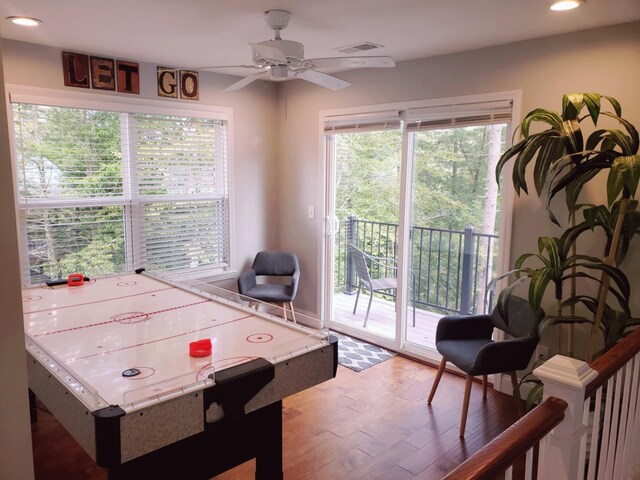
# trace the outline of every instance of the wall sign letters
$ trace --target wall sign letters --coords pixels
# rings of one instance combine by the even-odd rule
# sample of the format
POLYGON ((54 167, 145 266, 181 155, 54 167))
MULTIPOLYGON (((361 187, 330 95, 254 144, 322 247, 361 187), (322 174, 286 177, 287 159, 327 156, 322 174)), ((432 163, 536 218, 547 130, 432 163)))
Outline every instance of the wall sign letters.
POLYGON ((157 66, 157 90, 158 96, 173 98, 178 98, 178 90, 180 93, 180 98, 190 100, 199 100, 199 73, 195 71, 185 70, 179 70, 174 68, 157 66))
POLYGON ((198 72, 186 70, 180 70, 180 95, 182 99, 197 100, 199 99, 199 76, 198 72))
POLYGON ((117 60, 116 63, 118 92, 139 94, 139 63, 117 60))
POLYGON ((62 52, 64 85, 74 87, 115 91, 117 86, 117 92, 139 94, 139 63, 119 60, 115 61, 112 59, 71 52, 62 52))
MULTIPOLYGON (((79 88, 88 88, 134 94, 140 94, 140 78, 139 63, 72 52, 62 51, 64 85, 79 88)), ((199 101, 199 72, 190 70, 181 70, 170 67, 157 66, 157 95, 166 98, 178 98, 199 101)))
POLYGON ((115 79, 115 68, 113 59, 90 56, 91 76, 91 84, 92 88, 97 89, 115 91, 116 82, 115 79))
POLYGON ((65 86, 69 86, 81 88, 90 88, 89 75, 89 59, 88 55, 69 52, 62 52, 63 65, 64 81, 65 86))
POLYGON ((157 66, 157 95, 163 97, 178 98, 178 83, 177 70, 172 68, 157 66))

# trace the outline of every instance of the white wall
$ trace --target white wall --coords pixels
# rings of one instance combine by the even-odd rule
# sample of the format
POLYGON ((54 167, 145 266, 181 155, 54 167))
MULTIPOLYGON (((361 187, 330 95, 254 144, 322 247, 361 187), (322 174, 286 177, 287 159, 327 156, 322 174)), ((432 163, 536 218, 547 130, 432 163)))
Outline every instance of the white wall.
MULTIPOLYGON (((299 253, 304 274, 299 295, 299 304, 308 311, 319 311, 318 298, 320 272, 319 261, 322 237, 322 215, 314 221, 306 220, 306 205, 315 205, 319 210, 324 176, 320 159, 319 112, 326 109, 517 90, 522 90, 522 114, 538 107, 560 110, 563 93, 595 91, 616 97, 623 105, 623 115, 636 125, 640 125, 640 91, 636 85, 640 74, 640 22, 627 24, 449 55, 399 63, 395 69, 359 70, 336 74, 354 84, 343 90, 334 92, 300 81, 284 83, 280 91, 279 170, 281 174, 280 203, 280 247, 299 253)), ((523 197, 515 201, 511 250, 512 261, 522 253, 536 250, 535 238, 557 233, 548 220, 543 204, 535 197, 523 197)), ((627 269, 636 286, 640 285, 640 272, 630 267, 640 257, 633 253, 627 260, 627 269)), ((640 300, 635 298, 636 313, 640 308, 640 300)), ((634 243, 635 250, 640 250, 640 244, 637 238, 634 243)), ((566 218, 561 204, 557 211, 566 218)))
POLYGON ((16 41, 4 40, 3 50, 5 78, 5 83, 35 87, 65 90, 71 92, 91 93, 108 97, 123 97, 151 99, 162 101, 170 105, 183 104, 188 108, 193 105, 209 105, 233 108, 234 120, 234 154, 233 175, 235 179, 235 257, 237 269, 241 271, 252 261, 256 251, 267 248, 277 248, 277 198, 275 194, 277 182, 277 172, 274 166, 276 143, 276 127, 274 119, 277 111, 276 84, 259 81, 237 92, 226 93, 221 90, 235 81, 237 77, 200 71, 200 100, 196 102, 187 100, 163 99, 156 94, 156 65, 140 63, 140 95, 99 91, 64 86, 61 53, 60 49, 16 41))
POLYGON ((13 196, 14 192, 9 147, 4 87, 2 75, 2 44, 0 39, 0 226, 0 273, 0 309, 2 313, 0 320, 0 417, 0 479, 14 479, 27 480, 33 477, 32 452, 29 417, 26 371, 26 360, 22 314, 17 234, 13 196))

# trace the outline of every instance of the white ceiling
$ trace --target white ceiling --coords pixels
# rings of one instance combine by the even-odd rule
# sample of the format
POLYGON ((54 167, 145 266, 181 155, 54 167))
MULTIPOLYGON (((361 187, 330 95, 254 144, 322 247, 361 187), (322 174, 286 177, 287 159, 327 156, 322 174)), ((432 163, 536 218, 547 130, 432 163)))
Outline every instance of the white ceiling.
MULTIPOLYGON (((382 49, 371 51, 369 55, 388 55, 399 61, 450 53, 602 26, 640 20, 640 0, 589 0, 577 10, 565 12, 549 11, 550 0, 103 0, 0 0, 0 37, 53 46, 68 50, 163 65, 193 68, 207 66, 249 63, 251 58, 249 43, 270 39, 273 35, 263 19, 263 11, 274 8, 292 11, 292 19, 281 37, 304 43, 306 58, 343 56, 335 49, 367 41, 383 45, 382 49), (24 15, 40 18, 44 23, 36 28, 14 26, 3 18, 11 15, 24 15)), ((243 76, 248 71, 225 71, 243 76)))

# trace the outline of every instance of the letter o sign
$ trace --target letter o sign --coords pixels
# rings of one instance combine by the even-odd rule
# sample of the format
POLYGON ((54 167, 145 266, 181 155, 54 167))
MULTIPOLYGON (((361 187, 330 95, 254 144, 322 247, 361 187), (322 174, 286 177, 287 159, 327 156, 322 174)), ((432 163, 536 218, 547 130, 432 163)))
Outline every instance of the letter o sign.
POLYGON ((180 90, 182 99, 197 100, 199 99, 199 77, 198 72, 184 70, 180 70, 180 90))

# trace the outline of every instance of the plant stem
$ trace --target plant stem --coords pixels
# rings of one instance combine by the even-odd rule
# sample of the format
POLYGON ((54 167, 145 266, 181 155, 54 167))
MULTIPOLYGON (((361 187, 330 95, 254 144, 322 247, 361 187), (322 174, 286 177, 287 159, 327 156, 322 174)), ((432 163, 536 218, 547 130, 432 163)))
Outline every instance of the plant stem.
MULTIPOLYGON (((601 283, 599 291, 597 309, 589 336, 586 355, 586 362, 590 362, 593 358, 595 337, 601 325, 608 291, 610 282, 610 278, 604 270, 601 275, 601 283)), ((623 225, 630 196, 626 191, 622 199, 611 242, 609 253, 604 260, 605 265, 610 266, 614 264, 623 225)))
MULTIPOLYGON (((574 324, 568 324, 568 336, 567 355, 572 358, 574 354, 574 324)), ((576 279, 575 275, 576 271, 575 263, 571 268, 571 272, 573 276, 571 279, 570 294, 570 298, 574 298, 576 295, 576 279)), ((577 253, 577 238, 576 241, 572 244, 571 251, 572 256, 575 256, 577 253)), ((571 215, 571 227, 574 228, 576 224, 576 216, 574 211, 571 215)), ((570 307, 570 316, 575 317, 575 305, 573 302, 570 307)))

